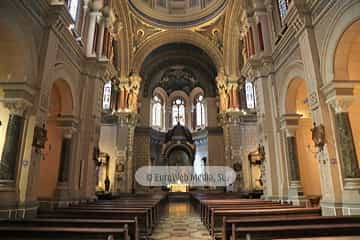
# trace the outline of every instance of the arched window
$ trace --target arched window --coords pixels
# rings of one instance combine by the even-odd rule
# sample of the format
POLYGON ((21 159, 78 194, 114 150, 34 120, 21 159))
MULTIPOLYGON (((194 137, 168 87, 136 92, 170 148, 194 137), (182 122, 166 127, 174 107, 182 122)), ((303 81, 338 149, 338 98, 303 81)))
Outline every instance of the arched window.
POLYGON ((111 81, 107 81, 109 82, 105 83, 103 91, 103 109, 106 110, 110 110, 111 106, 111 97, 112 87, 112 83, 111 81))
POLYGON ((162 107, 163 103, 161 98, 159 96, 155 95, 153 98, 152 109, 152 126, 154 127, 161 128, 162 126, 162 122, 163 122, 162 118, 163 114, 162 107))
POLYGON ((245 86, 246 101, 246 105, 248 109, 254 109, 256 104, 255 91, 253 84, 249 81, 246 81, 245 86))
POLYGON ((196 124, 196 128, 203 127, 205 126, 205 111, 204 98, 202 94, 199 94, 195 99, 195 112, 196 124))
POLYGON ((77 19, 77 15, 79 4, 79 0, 67 0, 66 3, 67 8, 70 14, 74 21, 75 20, 77 19))
POLYGON ((291 2, 288 0, 278 0, 278 6, 281 18, 284 18, 288 13, 288 2, 291 2))
POLYGON ((184 126, 185 126, 185 103, 183 99, 179 97, 172 102, 172 122, 173 126, 177 125, 177 123, 179 123, 184 126))

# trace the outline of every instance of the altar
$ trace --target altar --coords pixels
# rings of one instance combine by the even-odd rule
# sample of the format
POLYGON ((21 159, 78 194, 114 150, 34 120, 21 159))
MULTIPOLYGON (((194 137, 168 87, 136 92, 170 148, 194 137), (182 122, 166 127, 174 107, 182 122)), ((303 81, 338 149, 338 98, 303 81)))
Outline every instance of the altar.
POLYGON ((189 190, 189 186, 188 184, 176 183, 174 184, 170 184, 170 192, 188 192, 189 190))

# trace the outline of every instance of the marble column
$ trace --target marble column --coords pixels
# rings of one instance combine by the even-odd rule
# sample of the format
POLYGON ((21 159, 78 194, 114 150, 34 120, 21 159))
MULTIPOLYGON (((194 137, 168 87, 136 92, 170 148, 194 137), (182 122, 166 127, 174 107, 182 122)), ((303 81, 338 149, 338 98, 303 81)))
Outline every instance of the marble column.
POLYGON ((21 143, 22 134, 24 123, 24 113, 27 107, 25 103, 21 101, 15 101, 11 102, 5 102, 5 106, 10 110, 10 114, 6 132, 5 141, 1 157, 0 168, 0 180, 9 180, 16 181, 16 174, 17 164, 19 156, 21 143))
POLYGON ((281 120, 282 128, 284 132, 286 140, 286 147, 288 171, 289 185, 288 198, 293 201, 295 201, 295 204, 301 204, 301 198, 303 195, 303 190, 301 182, 299 163, 296 140, 296 131, 298 127, 300 119, 302 115, 296 114, 287 114, 282 116, 281 120))
POLYGON ((0 208, 4 211, 0 211, 0 218, 16 218, 16 212, 12 210, 17 208, 18 194, 17 188, 18 180, 18 167, 20 163, 21 149, 21 145, 23 134, 25 118, 25 112, 30 105, 28 102, 20 100, 5 100, 3 103, 5 107, 9 109, 10 113, 5 137, 5 141, 2 154, 1 153, 0 170, 0 208))
POLYGON ((73 140, 76 130, 77 122, 73 116, 63 116, 57 119, 58 123, 57 124, 60 129, 62 129, 63 133, 60 160, 58 180, 55 194, 56 196, 57 204, 60 206, 67 205, 68 202, 71 201, 75 194, 76 193, 70 192, 73 188, 74 181, 73 177, 75 177, 75 172, 71 171, 74 166, 73 153, 73 147, 75 143, 73 140))
POLYGON ((64 136, 62 142, 60 159, 60 163, 58 179, 59 182, 67 182, 69 179, 69 171, 71 159, 72 143, 72 134, 71 130, 65 130, 64 136))
POLYGON ((330 105, 334 110, 335 114, 335 132, 337 144, 338 152, 341 164, 342 172, 343 177, 345 182, 345 188, 348 184, 346 183, 353 184, 351 179, 360 178, 360 171, 355 146, 351 125, 348 110, 349 107, 352 103, 355 97, 353 96, 341 96, 337 95, 337 96, 333 98, 328 101, 330 105))

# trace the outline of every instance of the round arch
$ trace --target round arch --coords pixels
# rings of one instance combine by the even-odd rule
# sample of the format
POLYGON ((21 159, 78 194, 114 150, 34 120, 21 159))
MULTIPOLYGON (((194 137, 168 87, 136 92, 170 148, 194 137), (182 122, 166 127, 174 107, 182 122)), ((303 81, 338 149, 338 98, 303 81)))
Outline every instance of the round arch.
POLYGON ((0 79, 6 79, 11 82, 28 82, 37 80, 36 75, 37 58, 35 41, 32 36, 34 35, 31 31, 31 27, 28 26, 28 21, 10 4, 5 1, 4 4, 0 4, 0 15, 2 16, 0 19, 0 53, 1 51, 0 60, 0 79))
POLYGON ((320 59, 325 59, 322 63, 321 69, 323 80, 324 86, 334 80, 344 80, 342 79, 336 79, 335 72, 335 61, 336 54, 338 47, 339 42, 343 36, 344 32, 356 21, 360 20, 359 11, 360 13, 360 3, 356 1, 352 1, 345 5, 342 9, 338 11, 336 15, 332 17, 332 21, 329 25, 329 30, 326 35, 324 44, 322 44, 321 53, 320 59))
POLYGON ((142 44, 138 50, 132 62, 132 69, 135 73, 139 73, 141 69, 142 65, 146 58, 151 52, 160 47, 167 44, 179 42, 187 43, 195 46, 205 51, 209 56, 212 60, 216 67, 218 71, 224 67, 222 58, 222 54, 207 38, 202 35, 198 33, 185 30, 170 30, 168 31, 159 33, 142 44))
POLYGON ((51 74, 55 76, 52 79, 51 84, 49 88, 49 91, 51 91, 52 86, 56 85, 60 88, 61 92, 63 98, 62 101, 66 101, 67 106, 71 106, 71 110, 70 112, 70 108, 64 109, 66 110, 62 113, 68 115, 74 115, 78 112, 79 106, 77 99, 75 98, 76 94, 76 89, 73 83, 73 82, 69 80, 72 79, 74 75, 70 74, 68 70, 67 69, 65 64, 58 64, 55 68, 51 74))
MULTIPOLYGON (((320 172, 318 162, 316 157, 314 154, 315 150, 310 146, 313 146, 312 136, 310 130, 313 125, 313 118, 308 103, 308 93, 306 80, 300 76, 302 72, 294 73, 288 76, 285 93, 281 103, 283 108, 282 113, 285 114, 298 114, 301 116, 298 120, 297 124, 292 127, 296 127, 295 134, 294 133, 297 155, 297 159, 299 166, 300 177, 304 193, 307 196, 315 195, 319 196, 321 195, 320 172)), ((289 162, 295 159, 288 159, 289 162)))
POLYGON ((289 90, 289 88, 291 88, 292 81, 295 79, 305 79, 305 76, 303 64, 302 65, 301 61, 296 61, 289 65, 283 72, 280 76, 281 76, 281 80, 279 84, 280 88, 280 114, 287 114, 287 98, 289 90))

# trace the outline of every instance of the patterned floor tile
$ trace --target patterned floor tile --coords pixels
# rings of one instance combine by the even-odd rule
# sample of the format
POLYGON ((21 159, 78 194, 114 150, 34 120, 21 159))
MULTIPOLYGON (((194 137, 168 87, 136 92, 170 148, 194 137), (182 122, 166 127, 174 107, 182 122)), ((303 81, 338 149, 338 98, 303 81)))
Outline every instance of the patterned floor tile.
POLYGON ((207 230, 201 222, 199 217, 191 208, 190 204, 182 202, 180 203, 169 203, 168 210, 166 215, 162 217, 159 223, 154 230, 150 240, 210 240, 211 238, 209 235, 207 230), (174 211, 174 209, 178 210, 180 211, 174 211))

